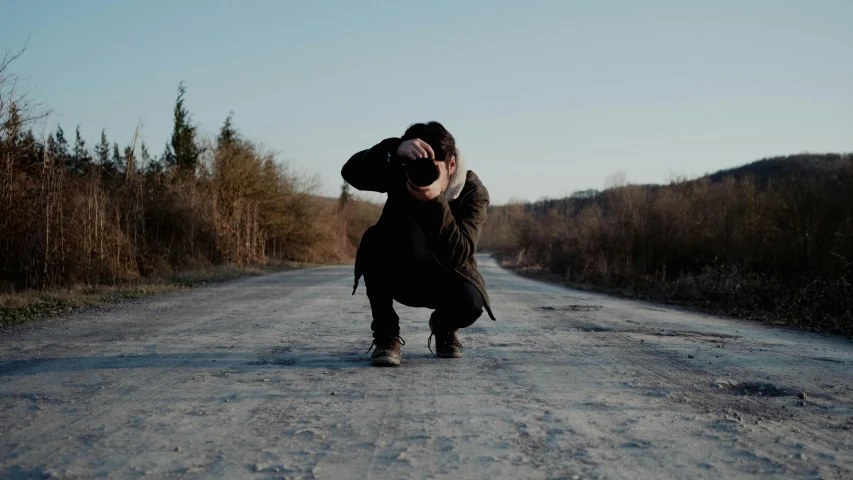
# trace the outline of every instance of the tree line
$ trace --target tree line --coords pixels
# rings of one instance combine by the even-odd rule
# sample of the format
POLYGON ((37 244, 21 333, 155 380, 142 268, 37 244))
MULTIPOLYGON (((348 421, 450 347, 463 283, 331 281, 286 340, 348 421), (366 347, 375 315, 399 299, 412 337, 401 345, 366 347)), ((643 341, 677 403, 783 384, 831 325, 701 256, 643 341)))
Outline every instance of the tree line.
POLYGON ((694 180, 676 180, 667 185, 619 185, 600 192, 588 191, 570 198, 492 207, 481 240, 481 249, 498 253, 504 262, 528 271, 543 273, 571 285, 616 292, 649 299, 682 304, 717 313, 797 324, 824 331, 853 332, 853 177, 853 154, 802 154, 763 160, 694 180))
POLYGON ((88 146, 78 126, 71 140, 61 126, 46 136, 37 136, 36 128, 46 123, 44 112, 22 92, 18 81, 8 68, 16 56, 7 54, 0 61, 0 290, 125 282, 152 275, 169 275, 176 271, 224 263, 243 265, 285 261, 329 262, 352 259, 361 233, 378 215, 380 207, 348 198, 338 202, 315 195, 316 183, 277 160, 274 154, 241 135, 229 114, 215 139, 200 138, 186 104, 187 88, 180 83, 173 113, 173 132, 162 155, 152 155, 145 142, 134 136, 126 146, 109 140, 103 129, 96 145, 88 146))

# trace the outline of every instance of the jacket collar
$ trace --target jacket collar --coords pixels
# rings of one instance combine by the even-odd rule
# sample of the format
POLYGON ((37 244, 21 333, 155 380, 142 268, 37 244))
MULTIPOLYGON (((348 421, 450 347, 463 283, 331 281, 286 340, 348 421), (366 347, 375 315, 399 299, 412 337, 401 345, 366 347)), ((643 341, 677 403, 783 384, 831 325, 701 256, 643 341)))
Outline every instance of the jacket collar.
POLYGON ((445 197, 448 202, 456 199, 460 195, 465 184, 468 170, 466 168, 464 157, 457 149, 456 162, 456 169, 450 178, 449 185, 445 193, 445 197))

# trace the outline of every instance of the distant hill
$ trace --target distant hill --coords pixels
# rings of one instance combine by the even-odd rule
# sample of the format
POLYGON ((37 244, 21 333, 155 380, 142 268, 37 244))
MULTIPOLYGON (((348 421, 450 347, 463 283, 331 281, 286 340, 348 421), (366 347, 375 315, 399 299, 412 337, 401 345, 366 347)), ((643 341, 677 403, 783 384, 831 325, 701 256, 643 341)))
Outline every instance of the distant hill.
POLYGON ((761 185, 771 180, 776 179, 822 175, 835 172, 844 167, 853 164, 853 154, 848 153, 844 154, 833 153, 819 154, 804 153, 793 155, 766 158, 741 166, 716 172, 707 176, 716 183, 727 177, 733 177, 737 179, 747 176, 751 176, 761 185))
MULTIPOLYGON (((751 176, 760 188, 775 180, 784 180, 794 178, 801 179, 832 176, 844 168, 853 168, 853 153, 828 153, 820 154, 804 153, 799 154, 766 158, 737 167, 722 170, 688 181, 688 183, 709 179, 714 183, 719 182, 728 177, 736 179, 751 176)), ((524 204, 529 211, 541 213, 551 210, 562 212, 580 211, 587 205, 599 202, 603 192, 593 189, 573 192, 569 197, 554 199, 544 199, 524 204)), ((668 185, 653 184, 633 185, 654 192, 668 188, 668 185)), ((493 205, 492 209, 501 209, 504 205, 493 205)))

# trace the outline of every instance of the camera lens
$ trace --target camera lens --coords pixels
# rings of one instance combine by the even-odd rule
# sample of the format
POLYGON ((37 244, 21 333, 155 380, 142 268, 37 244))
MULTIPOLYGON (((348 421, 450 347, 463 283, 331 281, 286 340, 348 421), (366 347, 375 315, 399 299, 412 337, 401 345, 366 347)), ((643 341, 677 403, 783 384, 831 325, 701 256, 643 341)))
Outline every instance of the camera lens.
POLYGON ((406 162, 406 170, 411 181, 411 182, 420 187, 428 186, 435 182, 439 176, 439 171, 433 160, 426 157, 406 162))

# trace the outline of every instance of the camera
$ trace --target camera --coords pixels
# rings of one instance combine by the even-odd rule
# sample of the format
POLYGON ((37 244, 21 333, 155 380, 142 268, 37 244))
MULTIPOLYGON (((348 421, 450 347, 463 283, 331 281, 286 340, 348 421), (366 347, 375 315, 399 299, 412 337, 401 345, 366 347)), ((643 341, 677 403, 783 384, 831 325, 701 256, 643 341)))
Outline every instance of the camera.
POLYGON ((420 187, 428 186, 435 182, 439 177, 439 170, 432 159, 428 158, 419 158, 414 160, 407 159, 403 162, 403 166, 407 173, 412 183, 420 187))

